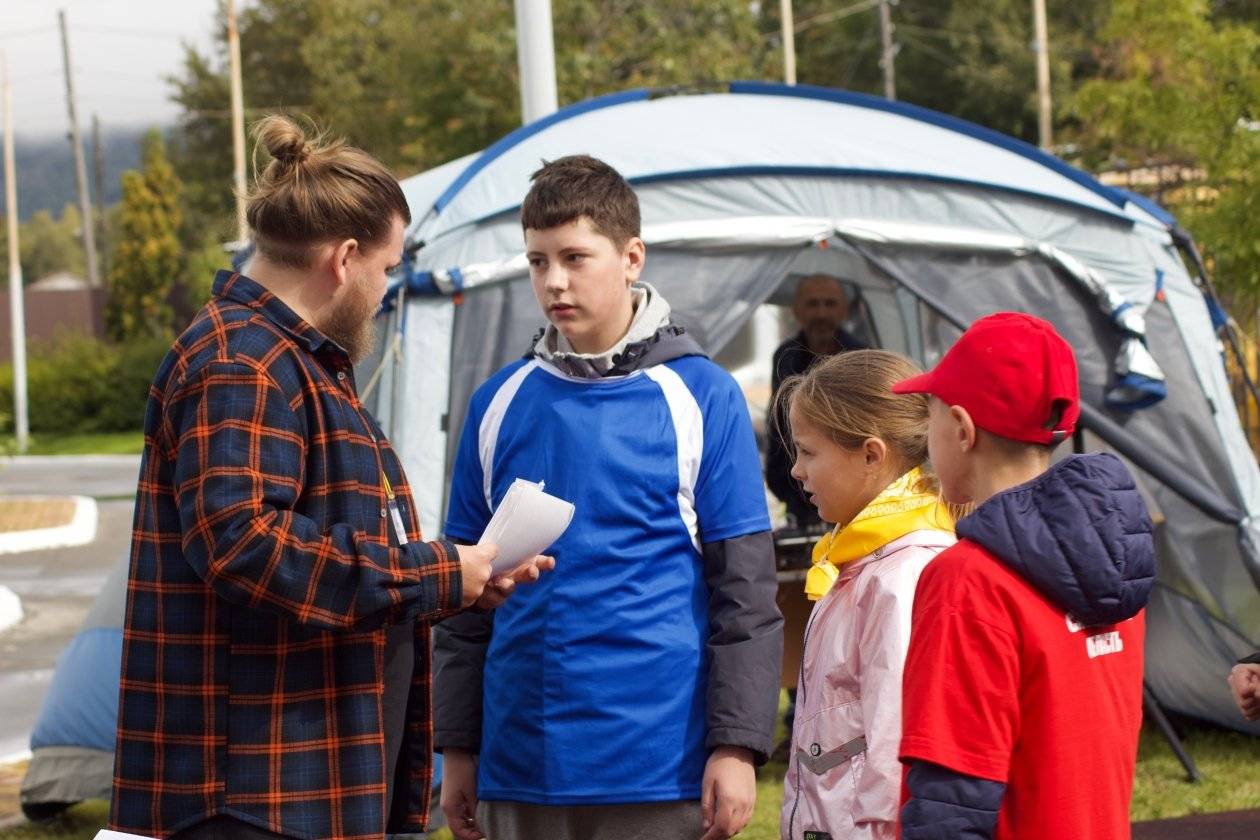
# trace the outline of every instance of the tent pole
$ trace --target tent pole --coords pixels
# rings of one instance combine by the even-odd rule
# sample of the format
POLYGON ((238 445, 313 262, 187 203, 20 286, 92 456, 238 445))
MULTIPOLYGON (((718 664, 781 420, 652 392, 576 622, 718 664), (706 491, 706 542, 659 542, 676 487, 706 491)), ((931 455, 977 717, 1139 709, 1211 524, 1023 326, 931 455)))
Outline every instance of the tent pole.
POLYGON ((1202 776, 1193 759, 1189 754, 1177 733, 1164 712, 1154 693, 1144 679, 1143 684, 1143 703, 1144 715, 1154 721, 1185 770, 1187 774, 1187 783, 1198 783, 1202 780, 1202 776))
POLYGON ((395 309, 398 319, 395 340, 393 344, 394 359, 391 371, 391 388, 389 412, 390 432, 391 437, 396 436, 396 415, 399 396, 399 381, 405 357, 402 346, 405 336, 405 330, 407 314, 405 309, 406 305, 406 284, 402 284, 398 289, 395 302, 395 309))
MULTIPOLYGON (((1201 256, 1189 234, 1180 228, 1172 228, 1170 232, 1175 243, 1184 256, 1191 262, 1198 277, 1201 291, 1205 290, 1214 302, 1219 302, 1219 298, 1201 256)), ((1248 370, 1246 357, 1237 341, 1237 337, 1227 322, 1223 329, 1227 342, 1232 350, 1246 388, 1253 400, 1260 406, 1260 393, 1248 370)))
MULTIPOLYGON (((1179 473, 1160 462, 1148 452, 1121 426, 1090 404, 1082 401, 1080 405, 1080 424, 1137 466, 1154 477, 1193 506, 1216 521, 1240 528, 1244 519, 1244 514, 1221 497, 1219 493, 1203 485, 1190 476, 1179 473)), ((916 296, 922 303, 960 331, 965 331, 969 323, 957 314, 929 296, 926 291, 894 270, 871 253, 862 242, 843 238, 845 243, 898 284, 916 296)), ((1259 588, 1260 586, 1260 565, 1244 551, 1244 564, 1259 588)))

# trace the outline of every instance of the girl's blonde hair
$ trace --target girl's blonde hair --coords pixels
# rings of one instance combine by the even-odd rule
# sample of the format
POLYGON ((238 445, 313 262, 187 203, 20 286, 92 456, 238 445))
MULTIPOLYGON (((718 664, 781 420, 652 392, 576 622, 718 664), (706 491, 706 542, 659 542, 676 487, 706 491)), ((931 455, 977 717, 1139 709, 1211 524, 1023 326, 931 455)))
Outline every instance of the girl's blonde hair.
POLYGON ((858 448, 866 438, 874 437, 883 440, 897 460, 901 474, 927 461, 927 428, 929 399, 926 394, 892 394, 893 383, 922 373, 915 364, 902 355, 887 350, 852 350, 822 359, 804 374, 789 378, 782 386, 775 409, 778 417, 786 419, 790 406, 836 444, 847 449, 858 448))
POLYGON ((401 217, 405 225, 411 222, 410 212, 398 182, 382 163, 364 151, 317 133, 311 137, 289 117, 270 115, 262 119, 251 128, 255 141, 255 184, 246 197, 246 216, 260 254, 281 264, 299 268, 308 267, 313 247, 333 240, 356 239, 366 249, 388 238, 394 216, 401 217), (264 148, 272 159, 259 174, 257 170, 257 148, 264 148))

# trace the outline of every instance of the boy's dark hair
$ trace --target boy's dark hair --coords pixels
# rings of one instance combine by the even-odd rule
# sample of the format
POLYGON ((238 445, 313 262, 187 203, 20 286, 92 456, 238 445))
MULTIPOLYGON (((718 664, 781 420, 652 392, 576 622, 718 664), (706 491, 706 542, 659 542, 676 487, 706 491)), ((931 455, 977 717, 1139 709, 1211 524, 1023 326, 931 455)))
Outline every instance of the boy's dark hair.
POLYGON ((593 230, 607 237, 620 249, 632 238, 640 235, 640 212, 637 197, 627 181, 611 166, 589 155, 571 155, 546 163, 531 176, 532 185, 521 206, 521 221, 523 229, 546 230, 572 222, 584 216, 590 219, 593 230))

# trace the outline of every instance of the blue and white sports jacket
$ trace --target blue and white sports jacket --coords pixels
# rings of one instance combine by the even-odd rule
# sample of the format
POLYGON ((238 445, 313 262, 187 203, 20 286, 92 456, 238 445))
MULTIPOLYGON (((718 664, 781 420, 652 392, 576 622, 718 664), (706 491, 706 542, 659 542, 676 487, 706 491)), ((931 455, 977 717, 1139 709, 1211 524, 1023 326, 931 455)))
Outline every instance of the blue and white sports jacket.
POLYGON ((445 535, 457 541, 475 542, 513 480, 546 481, 546 491, 576 504, 575 520, 552 548, 557 567, 537 584, 522 587, 495 613, 464 613, 437 626, 435 636, 435 729, 437 745, 479 751, 478 798, 555 805, 697 800, 708 750, 723 744, 750 748, 761 760, 771 749, 779 685, 783 625, 775 602, 773 548, 757 450, 744 399, 734 380, 675 327, 666 327, 622 357, 632 362, 601 378, 574 378, 536 356, 515 362, 495 374, 474 393, 456 459, 445 535))

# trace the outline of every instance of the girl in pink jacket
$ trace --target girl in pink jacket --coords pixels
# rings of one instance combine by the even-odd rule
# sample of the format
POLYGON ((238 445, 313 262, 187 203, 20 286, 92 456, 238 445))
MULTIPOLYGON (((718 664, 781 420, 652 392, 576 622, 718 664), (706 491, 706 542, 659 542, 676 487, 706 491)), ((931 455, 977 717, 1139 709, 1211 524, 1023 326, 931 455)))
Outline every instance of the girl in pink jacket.
POLYGON ((898 751, 901 732, 902 670, 909 640, 911 611, 918 574, 935 555, 954 542, 953 521, 937 493, 936 482, 921 468, 926 459, 928 400, 920 395, 892 395, 891 384, 918 373, 911 361, 887 351, 861 349, 830 357, 784 387, 796 457, 792 474, 803 486, 824 521, 835 523, 835 529, 816 545, 806 583, 806 596, 817 601, 806 628, 781 823, 782 840, 895 839, 901 779, 898 751))

